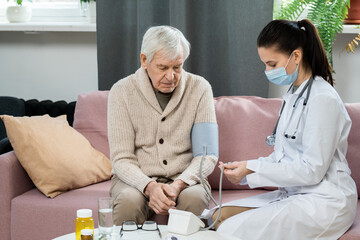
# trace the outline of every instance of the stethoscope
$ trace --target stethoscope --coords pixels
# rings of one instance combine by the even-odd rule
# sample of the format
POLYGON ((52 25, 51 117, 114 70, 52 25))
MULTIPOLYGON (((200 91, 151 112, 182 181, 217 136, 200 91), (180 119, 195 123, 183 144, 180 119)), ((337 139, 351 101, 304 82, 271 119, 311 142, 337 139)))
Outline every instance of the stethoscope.
MULTIPOLYGON (((292 139, 296 139, 296 135, 302 115, 303 115, 305 107, 307 104, 313 81, 313 77, 310 77, 309 81, 306 84, 295 101, 290 119, 287 125, 286 129, 287 129, 292 119, 297 103, 302 96, 306 89, 308 88, 307 94, 306 97, 303 102, 302 113, 297 122, 296 127, 293 134, 287 134, 285 129, 284 137, 292 139)), ((283 111, 286 101, 284 100, 275 126, 273 131, 272 134, 266 137, 266 144, 270 146, 274 146, 275 144, 277 127, 283 111)), ((294 85, 291 85, 288 91, 288 93, 293 86, 294 85)))

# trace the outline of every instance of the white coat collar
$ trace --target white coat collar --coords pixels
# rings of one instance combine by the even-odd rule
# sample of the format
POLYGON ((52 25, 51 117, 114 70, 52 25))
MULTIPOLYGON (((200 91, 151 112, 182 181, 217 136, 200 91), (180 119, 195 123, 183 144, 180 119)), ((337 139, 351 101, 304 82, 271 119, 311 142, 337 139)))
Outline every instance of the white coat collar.
MULTIPOLYGON (((283 97, 284 100, 288 102, 292 97, 298 97, 301 92, 305 86, 306 84, 309 80, 308 78, 306 81, 304 81, 294 93, 292 93, 293 85, 291 85, 291 86, 288 91, 287 91, 283 97)), ((306 96, 308 90, 307 88, 305 92, 304 92, 302 96, 306 96)))

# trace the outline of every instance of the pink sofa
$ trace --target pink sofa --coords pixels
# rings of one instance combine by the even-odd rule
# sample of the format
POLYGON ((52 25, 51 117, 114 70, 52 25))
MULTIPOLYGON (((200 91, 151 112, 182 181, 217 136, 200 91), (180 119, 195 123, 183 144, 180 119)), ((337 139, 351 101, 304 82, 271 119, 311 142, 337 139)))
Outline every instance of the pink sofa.
MULTIPOLYGON (((0 238, 5 240, 50 239, 67 233, 74 232, 74 223, 76 216, 76 209, 87 208, 93 209, 93 216, 97 227, 97 198, 109 195, 110 181, 99 183, 64 193, 52 199, 48 198, 37 190, 20 164, 13 151, 0 156, 0 238)), ((219 126, 220 158, 223 161, 245 160, 267 155, 273 150, 264 143, 265 137, 272 132, 281 103, 281 99, 267 99, 256 97, 220 97, 215 99, 216 113, 219 126)), ((74 128, 84 135, 94 147, 109 157, 109 149, 107 139, 106 114, 108 91, 98 91, 79 95, 75 112, 74 128)), ((349 147, 347 157, 352 172, 352 176, 357 184, 359 192, 360 182, 360 103, 345 105, 353 121, 353 125, 349 138, 349 147)), ((250 189, 246 186, 233 185, 224 178, 223 187, 223 201, 226 202, 234 199, 270 191, 271 189, 250 189)), ((351 228, 339 239, 343 240, 351 240, 360 239, 360 203, 358 209, 355 222, 351 228)), ((217 167, 208 179, 213 189, 212 193, 217 200, 218 190, 219 172, 217 167)), ((153 218, 161 224, 166 224, 167 218, 162 216, 156 216, 153 218)))

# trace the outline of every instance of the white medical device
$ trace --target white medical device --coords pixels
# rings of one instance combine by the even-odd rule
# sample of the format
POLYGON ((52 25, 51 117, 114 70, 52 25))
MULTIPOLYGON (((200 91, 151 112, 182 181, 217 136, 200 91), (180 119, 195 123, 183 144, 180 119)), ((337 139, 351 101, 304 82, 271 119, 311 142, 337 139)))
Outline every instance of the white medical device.
POLYGON ((196 216, 193 213, 185 211, 173 209, 169 210, 168 231, 170 232, 185 235, 189 235, 199 231, 201 227, 202 229, 206 225, 196 216))

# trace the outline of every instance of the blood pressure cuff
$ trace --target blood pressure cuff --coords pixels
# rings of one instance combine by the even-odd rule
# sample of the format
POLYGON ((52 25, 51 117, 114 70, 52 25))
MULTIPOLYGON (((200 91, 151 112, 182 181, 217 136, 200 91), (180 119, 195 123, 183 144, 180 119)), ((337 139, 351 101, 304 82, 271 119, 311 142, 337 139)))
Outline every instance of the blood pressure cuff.
POLYGON ((193 156, 195 157, 203 155, 204 150, 204 146, 206 146, 206 155, 213 155, 217 157, 219 156, 218 126, 216 123, 202 122, 203 123, 198 123, 193 125, 191 133, 191 137, 192 145, 193 156))

